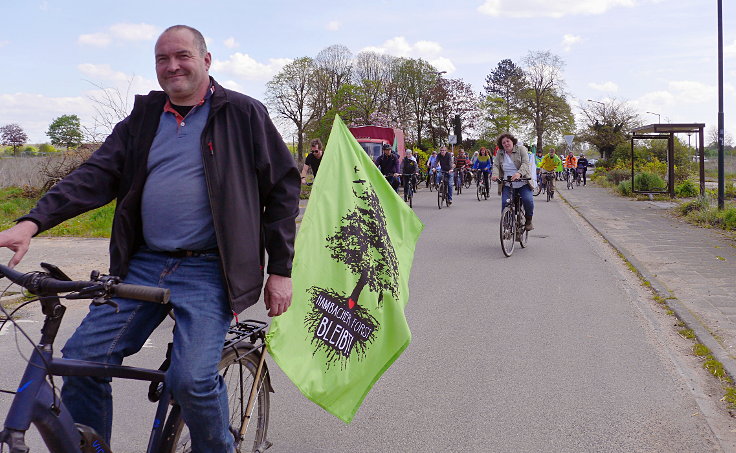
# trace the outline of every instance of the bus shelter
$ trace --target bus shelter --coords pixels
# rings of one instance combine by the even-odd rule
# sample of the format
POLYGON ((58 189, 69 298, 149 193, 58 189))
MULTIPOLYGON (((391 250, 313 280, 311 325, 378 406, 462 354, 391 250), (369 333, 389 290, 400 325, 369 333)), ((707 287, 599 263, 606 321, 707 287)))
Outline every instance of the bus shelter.
POLYGON ((689 136, 693 134, 697 134, 697 142, 696 146, 699 164, 699 172, 700 192, 701 196, 705 194, 704 147, 704 123, 678 123, 674 124, 652 124, 636 128, 632 130, 631 142, 631 172, 632 192, 636 193, 659 194, 669 194, 671 198, 675 196, 674 187, 674 140, 675 134, 686 134, 689 136), (668 172, 667 179, 667 186, 666 190, 656 191, 644 191, 636 190, 634 183, 635 170, 634 169, 634 141, 638 139, 643 139, 647 140, 658 139, 668 140, 667 155, 668 172))

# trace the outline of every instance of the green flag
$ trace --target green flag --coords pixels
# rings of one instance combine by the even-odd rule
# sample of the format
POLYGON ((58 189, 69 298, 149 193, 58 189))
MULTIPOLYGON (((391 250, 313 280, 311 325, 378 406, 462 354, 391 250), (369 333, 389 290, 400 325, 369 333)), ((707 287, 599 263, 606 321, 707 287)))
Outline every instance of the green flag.
POLYGON ((408 300, 408 283, 416 242, 424 226, 416 215, 396 193, 338 116, 336 117, 296 240, 292 275, 293 291, 292 305, 286 313, 274 319, 267 337, 268 350, 279 366, 306 397, 345 422, 351 421, 373 385, 410 343, 411 334, 404 316, 404 309, 408 300))

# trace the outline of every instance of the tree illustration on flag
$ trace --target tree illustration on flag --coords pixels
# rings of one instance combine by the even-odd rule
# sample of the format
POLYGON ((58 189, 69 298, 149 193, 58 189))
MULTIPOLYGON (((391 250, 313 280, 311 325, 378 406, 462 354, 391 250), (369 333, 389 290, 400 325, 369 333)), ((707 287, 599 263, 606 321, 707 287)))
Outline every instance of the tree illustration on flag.
POLYGON ((416 243, 423 226, 415 214, 396 193, 338 116, 335 120, 296 240, 292 274, 293 300, 287 312, 273 320, 267 338, 268 350, 277 364, 306 397, 345 422, 350 423, 373 385, 409 344, 412 336, 403 313, 410 293, 408 283, 416 243))

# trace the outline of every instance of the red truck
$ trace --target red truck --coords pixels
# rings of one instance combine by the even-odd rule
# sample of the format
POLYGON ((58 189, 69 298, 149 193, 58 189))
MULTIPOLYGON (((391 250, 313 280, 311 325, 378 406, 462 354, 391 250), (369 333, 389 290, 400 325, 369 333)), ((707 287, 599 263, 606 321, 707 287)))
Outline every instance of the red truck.
POLYGON ((386 143, 393 146, 396 142, 396 150, 400 159, 403 160, 405 153, 405 147, 404 134, 401 129, 378 126, 358 126, 348 128, 356 139, 365 150, 371 159, 375 160, 382 152, 381 146, 386 143))

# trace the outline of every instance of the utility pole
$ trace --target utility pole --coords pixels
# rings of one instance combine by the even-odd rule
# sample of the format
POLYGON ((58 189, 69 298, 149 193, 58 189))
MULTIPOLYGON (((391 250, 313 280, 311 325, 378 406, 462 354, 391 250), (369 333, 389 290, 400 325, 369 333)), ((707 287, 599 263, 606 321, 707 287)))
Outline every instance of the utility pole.
POLYGON ((718 117, 718 209, 723 211, 724 207, 725 186, 724 163, 724 137, 725 133, 724 128, 723 95, 723 41, 722 18, 722 0, 717 0, 718 8, 718 102, 719 106, 718 117))

